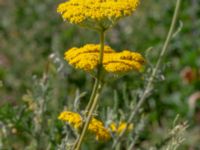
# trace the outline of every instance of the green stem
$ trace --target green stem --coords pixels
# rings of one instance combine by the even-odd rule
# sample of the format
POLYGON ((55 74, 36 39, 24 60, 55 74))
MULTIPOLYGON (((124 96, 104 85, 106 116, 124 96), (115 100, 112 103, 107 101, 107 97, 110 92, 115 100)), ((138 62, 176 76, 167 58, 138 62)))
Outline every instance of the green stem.
MULTIPOLYGON (((112 146, 112 149, 114 149, 118 143, 125 133, 127 129, 127 128, 132 121, 133 119, 137 114, 139 110, 144 103, 148 95, 152 88, 154 82, 155 76, 156 76, 162 61, 164 57, 168 47, 169 43, 172 38, 173 33, 176 23, 180 6, 181 2, 181 0, 177 0, 175 9, 173 17, 168 34, 162 49, 159 57, 154 69, 153 70, 151 74, 146 87, 143 94, 140 99, 138 103, 132 112, 128 119, 127 125, 126 128, 125 128, 114 142, 112 146)), ((130 150, 132 147, 132 143, 131 146, 127 149, 130 150)))
POLYGON ((88 111, 90 108, 95 97, 95 95, 97 91, 99 83, 101 76, 100 78, 101 74, 102 68, 103 63, 102 65, 103 59, 103 52, 102 52, 104 48, 104 40, 105 42, 104 36, 105 38, 104 33, 104 31, 101 31, 100 34, 100 39, 101 49, 100 47, 101 51, 100 49, 99 62, 97 74, 97 77, 96 77, 92 92, 91 96, 90 97, 89 103, 87 105, 85 111, 87 115, 88 111))
POLYGON ((91 96, 90 100, 87 107, 86 106, 86 111, 87 117, 85 123, 83 124, 83 128, 81 133, 75 144, 73 148, 73 150, 79 150, 83 141, 85 135, 89 125, 91 119, 94 111, 98 103, 99 98, 102 87, 102 74, 103 58, 104 48, 105 34, 104 36, 105 32, 103 29, 100 33, 100 47, 99 62, 97 70, 97 75, 96 79, 91 96))
POLYGON ((85 111, 84 115, 88 116, 87 115, 89 110, 92 104, 92 102, 95 96, 96 90, 97 92, 98 85, 98 81, 99 80, 95 79, 95 82, 93 86, 92 93, 90 97, 89 101, 85 109, 85 111))

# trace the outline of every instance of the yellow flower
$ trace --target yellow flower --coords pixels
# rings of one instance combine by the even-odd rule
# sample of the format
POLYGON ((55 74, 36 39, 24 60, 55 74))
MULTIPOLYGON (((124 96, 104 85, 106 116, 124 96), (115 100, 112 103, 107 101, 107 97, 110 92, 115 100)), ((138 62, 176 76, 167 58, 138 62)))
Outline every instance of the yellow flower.
MULTIPOLYGON (((117 126, 116 123, 112 122, 114 123, 109 124, 111 125, 109 126, 111 131, 119 135, 127 126, 127 123, 125 122, 120 122, 117 126)), ((133 130, 133 124, 130 124, 127 129, 128 133, 129 132, 133 130)))
POLYGON ((65 111, 61 113, 58 118, 60 120, 67 122, 76 129, 80 128, 82 125, 82 120, 81 116, 77 113, 72 112, 68 111, 65 111))
POLYGON ((117 53, 110 54, 105 56, 105 58, 103 62, 105 70, 108 72, 115 73, 124 73, 132 70, 136 70, 139 71, 144 63, 144 59, 141 55, 141 54, 135 52, 127 51, 129 50, 124 50, 124 51, 117 53))
MULTIPOLYGON (((104 48, 104 53, 103 66, 106 71, 112 73, 124 73, 130 71, 135 70, 139 71, 144 63, 144 58, 139 53, 133 52, 126 50, 116 53, 113 49, 106 45, 104 48)), ((88 44, 80 48, 73 48, 65 52, 65 58, 69 63, 71 65, 78 69, 81 69, 87 71, 92 71, 96 68, 98 64, 99 58, 100 45, 90 44, 88 44)))
POLYGON ((129 16, 134 12, 137 7, 139 3, 139 0, 69 0, 69 1, 59 4, 59 5, 56 11, 62 15, 63 19, 69 21, 70 23, 77 24, 85 26, 92 27, 96 26, 98 28, 108 28, 114 23, 118 20, 123 17, 129 16))
MULTIPOLYGON (((104 124, 100 121, 96 119, 93 117, 90 122, 89 124, 88 131, 89 131, 94 134, 95 134, 96 138, 96 140, 100 141, 101 140, 105 140, 105 141, 110 139, 111 137, 110 133, 109 132, 104 126, 104 124)), ((68 123, 73 127, 76 129, 80 129, 82 127, 83 121, 83 120, 80 114, 73 112, 67 111, 62 112, 59 116, 58 119, 64 121, 68 123)))
MULTIPOLYGON (((86 71, 90 71, 95 69, 98 64, 99 57, 99 53, 100 45, 88 44, 80 48, 73 48, 65 52, 65 60, 69 61, 69 65, 70 64, 74 66, 78 69, 82 69, 86 71)), ((114 51, 109 46, 105 46, 104 49, 104 55, 108 53, 113 53, 114 51)))
POLYGON ((101 140, 105 140, 105 141, 110 139, 111 137, 111 136, 109 132, 104 126, 102 122, 94 118, 93 117, 89 125, 88 130, 96 135, 96 140, 100 141, 101 140))

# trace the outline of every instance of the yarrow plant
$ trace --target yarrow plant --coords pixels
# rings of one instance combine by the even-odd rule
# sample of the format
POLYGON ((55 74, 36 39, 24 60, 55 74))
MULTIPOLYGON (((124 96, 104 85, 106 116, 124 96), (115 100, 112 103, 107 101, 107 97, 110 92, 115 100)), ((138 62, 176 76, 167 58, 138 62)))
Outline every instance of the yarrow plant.
MULTIPOLYGON (((78 150, 80 149, 87 132, 90 132, 95 135, 97 141, 101 140, 105 141, 111 139, 113 135, 121 137, 125 132, 133 130, 133 126, 130 122, 132 118, 129 119, 128 122, 121 122, 117 123, 113 122, 106 126, 103 122, 94 117, 94 112, 97 108, 99 102, 99 98, 103 87, 104 79, 107 74, 123 74, 127 73, 131 71, 136 71, 140 72, 144 66, 145 60, 143 56, 140 53, 129 50, 124 50, 120 52, 117 52, 109 46, 105 44, 105 35, 106 31, 113 27, 119 20, 125 17, 132 15, 136 9, 139 4, 139 0, 70 0, 65 2, 58 5, 57 12, 62 15, 63 20, 89 29, 94 30, 99 34, 100 40, 100 44, 87 44, 79 48, 78 47, 74 47, 65 52, 64 57, 67 62, 71 65, 77 69, 80 69, 94 76, 95 80, 92 92, 87 105, 83 112, 81 113, 69 111, 64 111, 59 115, 58 119, 64 121, 76 130, 79 134, 73 146, 73 150, 78 150)), ((140 107, 144 100, 141 100, 141 104, 137 107, 140 107)), ((158 72, 156 70, 154 73, 158 72)))

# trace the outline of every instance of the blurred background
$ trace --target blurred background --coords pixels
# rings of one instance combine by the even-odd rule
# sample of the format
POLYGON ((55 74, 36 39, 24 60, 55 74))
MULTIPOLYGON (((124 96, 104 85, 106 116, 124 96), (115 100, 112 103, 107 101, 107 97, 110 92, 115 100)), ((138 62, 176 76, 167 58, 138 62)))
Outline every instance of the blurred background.
MULTIPOLYGON (((99 39, 97 33, 62 21, 62 19, 56 12, 56 6, 62 1, 46 0, 0 0, 0 137, 0 149, 12 149, 17 150, 24 149, 33 144, 38 131, 44 131, 42 141, 48 143, 46 147, 41 147, 37 149, 55 149, 62 139, 64 135, 62 131, 62 123, 57 120, 57 115, 63 110, 65 106, 72 107, 77 93, 87 92, 81 100, 80 108, 83 109, 88 99, 93 80, 92 77, 80 70, 76 70, 67 64, 63 59, 64 53, 67 49, 75 46, 79 47, 87 43, 98 43, 99 39), (41 121, 35 107, 40 99, 45 100, 44 116, 43 117, 46 122, 45 130, 43 125, 36 128, 34 124, 41 121)), ((200 149, 199 141, 200 141, 200 0, 191 0, 187 1, 183 0, 181 6, 180 12, 176 29, 177 33, 174 37, 171 42, 155 83, 155 88, 144 107, 146 115, 148 113, 148 124, 140 137, 138 144, 145 149, 150 145, 158 143, 163 134, 168 132, 176 115, 180 115, 181 120, 188 121, 189 125, 186 135, 186 139, 180 149, 183 150, 196 150, 200 149)), ((148 61, 146 68, 146 73, 132 73, 110 81, 112 77, 108 77, 109 82, 103 92, 100 109, 104 112, 107 107, 112 109, 113 99, 113 95, 117 96, 119 105, 114 109, 119 109, 124 110, 127 102, 123 100, 125 95, 128 99, 132 99, 139 89, 143 89, 145 80, 148 79, 148 69, 154 65, 165 40, 171 21, 175 4, 175 0, 143 0, 134 15, 125 19, 120 21, 113 29, 107 32, 106 43, 118 51, 125 49, 129 49, 140 52, 144 55, 148 61)), ((102 113, 102 118, 104 118, 104 113, 102 113)))

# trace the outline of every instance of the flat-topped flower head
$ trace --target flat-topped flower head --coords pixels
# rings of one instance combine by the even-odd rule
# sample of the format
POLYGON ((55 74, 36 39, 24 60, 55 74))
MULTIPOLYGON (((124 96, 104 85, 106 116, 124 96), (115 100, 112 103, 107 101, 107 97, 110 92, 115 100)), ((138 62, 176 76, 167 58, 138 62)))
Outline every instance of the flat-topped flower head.
MULTIPOLYGON (((145 61, 141 54, 136 52, 132 52, 127 50, 125 50, 121 52, 117 52, 110 47, 106 45, 104 48, 104 52, 103 67, 107 72, 112 73, 117 73, 115 74, 121 73, 125 73, 133 70, 140 71, 145 61)), ((99 62, 99 57, 100 45, 90 44, 88 44, 80 48, 72 48, 69 50, 65 52, 65 58, 69 63, 71 65, 78 69, 81 69, 85 71, 90 72, 94 71, 97 67, 99 62)))
POLYGON ((77 24, 88 27, 98 29, 102 29, 102 28, 106 29, 113 25, 115 22, 124 17, 129 16, 135 11, 139 3, 139 0, 69 0, 69 1, 59 4, 58 9, 57 7, 57 12, 61 14, 64 20, 71 22, 69 23, 77 24))

